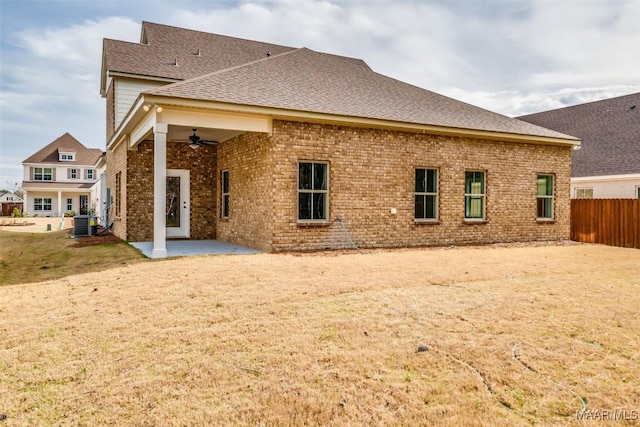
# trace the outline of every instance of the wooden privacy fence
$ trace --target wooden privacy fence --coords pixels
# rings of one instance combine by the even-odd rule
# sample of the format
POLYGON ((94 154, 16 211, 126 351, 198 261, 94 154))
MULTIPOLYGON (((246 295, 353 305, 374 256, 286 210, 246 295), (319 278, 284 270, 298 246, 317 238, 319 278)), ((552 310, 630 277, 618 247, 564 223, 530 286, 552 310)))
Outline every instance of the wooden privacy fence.
POLYGON ((571 199, 571 240, 588 243, 599 243, 612 246, 640 248, 640 199, 571 199))

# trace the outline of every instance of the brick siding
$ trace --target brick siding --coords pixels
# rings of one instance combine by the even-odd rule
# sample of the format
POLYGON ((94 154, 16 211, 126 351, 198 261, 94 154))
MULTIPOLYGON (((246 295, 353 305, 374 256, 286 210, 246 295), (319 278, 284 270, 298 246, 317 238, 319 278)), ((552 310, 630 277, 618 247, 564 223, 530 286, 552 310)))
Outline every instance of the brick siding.
MULTIPOLYGON (((220 144, 217 148, 209 147, 191 151, 186 144, 168 144, 167 168, 191 170, 191 234, 193 239, 215 238, 268 251, 339 249, 349 247, 349 242, 336 217, 341 216, 354 242, 362 248, 458 245, 537 240, 563 240, 569 238, 570 148, 566 147, 482 140, 386 130, 275 120, 273 124, 273 135, 247 133, 220 144), (299 161, 326 161, 330 167, 329 222, 318 226, 297 222, 297 177, 299 161), (439 221, 434 224, 417 223, 414 219, 414 168, 436 168, 439 172, 439 221), (464 174, 466 170, 486 171, 486 222, 472 224, 464 221, 464 174), (536 219, 536 179, 538 174, 554 174, 554 221, 541 222, 536 219), (230 213, 228 219, 219 219, 220 177, 223 169, 229 170, 230 194, 230 213)), ((127 241, 153 240, 153 141, 146 141, 128 153, 126 183, 128 222, 127 241)))
POLYGON ((354 242, 361 247, 392 247, 438 245, 454 245, 537 240, 560 240, 569 238, 570 148, 563 147, 490 141, 384 130, 279 121, 275 121, 271 148, 279 166, 273 171, 274 222, 271 249, 275 251, 328 249, 349 247, 348 240, 336 218, 340 214, 354 242), (297 223, 297 163, 305 161, 324 161, 330 163, 329 223, 321 226, 310 226, 297 223), (423 224, 414 222, 414 172, 416 167, 438 168, 439 172, 439 223, 423 224), (471 224, 464 221, 464 170, 486 170, 486 222, 471 224), (538 173, 550 173, 555 175, 555 222, 536 221, 536 179, 538 173), (397 214, 391 214, 391 208, 396 208, 397 214))

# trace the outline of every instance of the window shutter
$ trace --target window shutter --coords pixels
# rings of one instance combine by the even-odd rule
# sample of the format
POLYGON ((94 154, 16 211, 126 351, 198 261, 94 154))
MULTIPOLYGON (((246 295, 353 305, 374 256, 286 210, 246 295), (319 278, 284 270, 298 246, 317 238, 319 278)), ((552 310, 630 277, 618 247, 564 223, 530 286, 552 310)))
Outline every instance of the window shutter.
POLYGON ((67 179, 70 179, 71 177, 71 169, 69 168, 67 168, 67 179))
POLYGON ((35 177, 34 171, 34 167, 30 167, 30 180, 35 180, 34 175, 35 177))

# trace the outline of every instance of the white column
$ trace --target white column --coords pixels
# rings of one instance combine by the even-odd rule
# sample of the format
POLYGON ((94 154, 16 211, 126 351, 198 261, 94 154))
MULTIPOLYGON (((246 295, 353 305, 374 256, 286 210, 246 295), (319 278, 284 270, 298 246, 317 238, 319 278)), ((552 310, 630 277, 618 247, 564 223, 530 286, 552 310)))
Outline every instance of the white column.
POLYGON ((23 192, 23 207, 22 211, 24 215, 24 213, 29 213, 28 202, 28 193, 25 189, 23 192))
POLYGON ((166 143, 168 128, 167 123, 156 123, 154 127, 154 222, 153 220, 154 236, 153 247, 151 255, 152 258, 162 258, 167 257, 166 242, 166 178, 167 174, 166 165, 166 143))
POLYGON ((62 195, 61 191, 59 191, 57 192, 58 196, 58 216, 62 216, 63 215, 62 204, 62 195))

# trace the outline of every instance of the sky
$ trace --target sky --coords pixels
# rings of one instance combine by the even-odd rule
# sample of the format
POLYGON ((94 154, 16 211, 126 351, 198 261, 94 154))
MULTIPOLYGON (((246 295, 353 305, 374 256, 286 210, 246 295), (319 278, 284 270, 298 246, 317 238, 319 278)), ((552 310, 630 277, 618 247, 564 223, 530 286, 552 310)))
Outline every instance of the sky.
POLYGON ((450 97, 512 117, 633 93, 640 92, 640 0, 253 0, 247 1, 217 0, 0 0, 0 188, 10 189, 22 181, 22 161, 67 131, 87 147, 105 149, 105 101, 99 93, 103 37, 139 43, 142 20, 146 21, 359 58, 377 72, 450 97))

